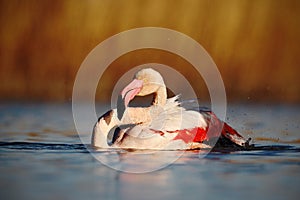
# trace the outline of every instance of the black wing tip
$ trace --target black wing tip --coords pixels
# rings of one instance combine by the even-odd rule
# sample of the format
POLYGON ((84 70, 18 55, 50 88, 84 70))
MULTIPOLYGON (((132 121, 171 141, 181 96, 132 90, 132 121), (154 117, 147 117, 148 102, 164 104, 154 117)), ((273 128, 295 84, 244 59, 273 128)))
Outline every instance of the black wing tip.
POLYGON ((111 118, 112 118, 114 112, 112 111, 114 110, 110 110, 108 111, 104 114, 98 118, 98 122, 102 119, 104 119, 107 124, 109 124, 111 122, 111 118))

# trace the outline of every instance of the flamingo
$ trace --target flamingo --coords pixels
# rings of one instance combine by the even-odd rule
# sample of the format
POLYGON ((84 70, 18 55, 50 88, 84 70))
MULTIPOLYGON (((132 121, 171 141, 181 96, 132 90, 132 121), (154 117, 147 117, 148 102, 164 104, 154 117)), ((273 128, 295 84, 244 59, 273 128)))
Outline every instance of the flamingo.
POLYGON ((179 150, 212 148, 211 144, 215 144, 216 141, 225 141, 232 145, 243 147, 247 145, 249 141, 239 134, 239 133, 226 123, 221 121, 213 112, 201 110, 187 110, 179 103, 179 95, 167 99, 167 90, 163 78, 160 73, 151 68, 145 68, 136 73, 133 80, 122 90, 117 108, 107 112, 99 118, 94 127, 91 142, 93 146, 103 148, 147 149, 170 150, 179 150), (129 103, 137 96, 145 96, 150 94, 154 94, 153 103, 148 107, 129 107, 129 103), (109 133, 113 135, 112 141, 108 143, 108 137, 109 133))

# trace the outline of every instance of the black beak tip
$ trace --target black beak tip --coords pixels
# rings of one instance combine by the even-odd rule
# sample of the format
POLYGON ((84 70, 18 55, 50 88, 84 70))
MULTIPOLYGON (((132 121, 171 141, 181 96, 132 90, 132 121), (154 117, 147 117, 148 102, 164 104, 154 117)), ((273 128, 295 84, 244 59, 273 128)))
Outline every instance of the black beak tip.
POLYGON ((117 115, 119 120, 121 120, 124 114, 125 110, 125 102, 121 95, 118 96, 117 107, 117 115))

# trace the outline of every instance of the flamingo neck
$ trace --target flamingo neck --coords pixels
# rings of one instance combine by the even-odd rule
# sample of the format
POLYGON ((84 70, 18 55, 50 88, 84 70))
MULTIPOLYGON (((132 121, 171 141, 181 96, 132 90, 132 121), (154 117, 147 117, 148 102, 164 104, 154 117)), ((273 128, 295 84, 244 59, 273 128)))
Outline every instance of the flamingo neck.
POLYGON ((165 106, 164 105, 166 104, 167 96, 167 92, 166 87, 159 87, 159 88, 156 93, 154 93, 153 105, 165 106))

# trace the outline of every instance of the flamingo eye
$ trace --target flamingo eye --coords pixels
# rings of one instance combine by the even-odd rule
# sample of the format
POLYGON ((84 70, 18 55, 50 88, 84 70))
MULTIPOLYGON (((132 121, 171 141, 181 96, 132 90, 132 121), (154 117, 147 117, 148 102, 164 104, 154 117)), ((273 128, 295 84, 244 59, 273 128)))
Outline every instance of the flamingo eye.
POLYGON ((142 78, 138 80, 142 80, 143 81, 143 85, 148 83, 148 79, 146 78, 142 78))

